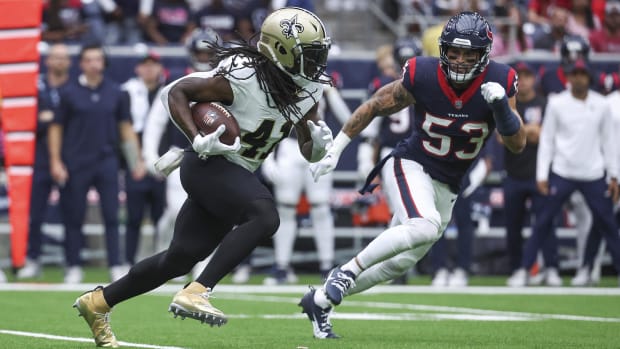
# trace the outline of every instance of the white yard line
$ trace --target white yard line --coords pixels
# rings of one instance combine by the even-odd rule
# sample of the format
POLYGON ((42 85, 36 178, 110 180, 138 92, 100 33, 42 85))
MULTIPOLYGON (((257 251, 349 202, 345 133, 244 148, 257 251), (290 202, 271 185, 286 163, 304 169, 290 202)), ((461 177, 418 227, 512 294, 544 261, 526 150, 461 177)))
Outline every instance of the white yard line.
MULTIPOLYGON (((78 342, 89 343, 93 343, 93 339, 91 338, 71 337, 54 335, 42 333, 19 331, 0 329, 0 334, 20 336, 27 337, 36 338, 40 338, 54 340, 65 341, 78 342)), ((119 341, 119 345, 125 347, 143 348, 162 349, 185 349, 181 347, 152 345, 148 344, 135 343, 119 341)))
MULTIPOLYGON (((511 320, 495 320, 498 321, 511 321, 517 318, 521 320, 561 320, 620 323, 620 318, 610 317, 602 317, 560 314, 550 314, 492 310, 461 307, 440 306, 385 302, 351 301, 344 302, 345 306, 384 309, 393 309, 408 310, 433 313, 434 314, 421 314, 425 316, 432 316, 438 313, 450 313, 451 319, 458 319, 462 315, 462 319, 477 320, 481 320, 486 317, 490 319, 494 317, 510 319, 511 320)), ((227 294, 216 294, 214 298, 229 299, 245 301, 258 302, 292 303, 297 304, 300 298, 270 296, 227 294)), ((334 313, 333 317, 338 318, 347 314, 339 312, 338 309, 334 313)), ((444 314, 443 318, 448 318, 444 314)))

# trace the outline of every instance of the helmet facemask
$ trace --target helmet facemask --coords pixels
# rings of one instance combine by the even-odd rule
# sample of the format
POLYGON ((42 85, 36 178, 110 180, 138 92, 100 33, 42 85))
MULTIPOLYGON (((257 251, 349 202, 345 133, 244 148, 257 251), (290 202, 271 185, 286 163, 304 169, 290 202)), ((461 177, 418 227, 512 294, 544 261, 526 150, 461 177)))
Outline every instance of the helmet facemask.
POLYGON ((472 80, 482 72, 489 62, 489 50, 472 48, 470 47, 454 45, 442 44, 440 47, 440 56, 442 68, 451 82, 462 84, 472 80), (476 52, 478 56, 475 62, 451 63, 449 58, 448 51, 450 47, 455 47, 467 49, 476 52))

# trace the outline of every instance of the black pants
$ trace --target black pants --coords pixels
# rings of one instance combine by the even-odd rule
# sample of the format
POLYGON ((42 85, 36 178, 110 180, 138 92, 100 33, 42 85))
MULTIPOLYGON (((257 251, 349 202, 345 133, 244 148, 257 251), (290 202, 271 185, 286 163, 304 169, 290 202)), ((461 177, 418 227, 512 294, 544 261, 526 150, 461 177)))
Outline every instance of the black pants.
POLYGON ((196 263, 210 255, 219 246, 205 269, 197 281, 208 287, 212 288, 256 247, 262 239, 272 237, 279 225, 279 218, 272 195, 253 173, 219 156, 210 157, 206 160, 200 160, 194 152, 186 152, 181 167, 181 182, 188 196, 177 217, 172 241, 168 249, 136 264, 125 277, 104 288, 104 297, 110 306, 153 289, 175 277, 187 274, 196 263))

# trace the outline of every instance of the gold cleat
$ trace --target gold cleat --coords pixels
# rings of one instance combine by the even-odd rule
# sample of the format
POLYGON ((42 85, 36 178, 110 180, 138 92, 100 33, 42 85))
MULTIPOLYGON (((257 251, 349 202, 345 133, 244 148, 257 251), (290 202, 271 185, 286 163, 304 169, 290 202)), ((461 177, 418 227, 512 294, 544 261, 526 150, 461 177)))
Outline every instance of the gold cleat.
POLYGON ((209 324, 212 327, 216 325, 221 326, 227 322, 225 315, 218 309, 212 306, 209 300, 211 292, 210 288, 206 288, 201 284, 197 282, 192 282, 183 289, 178 292, 174 297, 169 307, 169 311, 173 313, 175 318, 179 315, 183 320, 187 317, 209 324))
POLYGON ((85 293, 78 297, 73 305, 79 312, 79 316, 83 317, 91 329, 95 342, 98 347, 117 348, 119 347, 118 343, 110 325, 110 319, 111 309, 106 302, 103 296, 103 287, 99 286, 93 290, 85 293))

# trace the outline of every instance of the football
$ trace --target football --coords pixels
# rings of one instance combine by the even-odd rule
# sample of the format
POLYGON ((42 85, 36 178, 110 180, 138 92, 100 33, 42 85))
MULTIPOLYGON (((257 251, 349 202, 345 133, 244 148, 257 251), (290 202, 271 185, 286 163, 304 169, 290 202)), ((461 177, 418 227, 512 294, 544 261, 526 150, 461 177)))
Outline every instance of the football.
POLYGON ((212 134, 221 124, 226 125, 226 130, 220 137, 220 141, 225 144, 230 145, 234 144, 235 138, 240 135, 240 128, 234 116, 224 107, 219 104, 211 102, 206 103, 196 103, 191 108, 192 117, 195 124, 202 135, 212 134))

